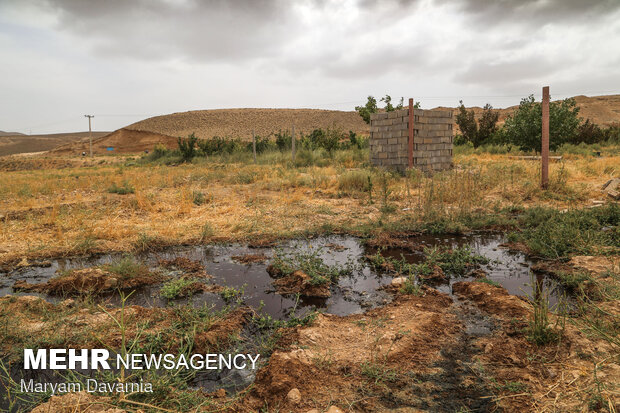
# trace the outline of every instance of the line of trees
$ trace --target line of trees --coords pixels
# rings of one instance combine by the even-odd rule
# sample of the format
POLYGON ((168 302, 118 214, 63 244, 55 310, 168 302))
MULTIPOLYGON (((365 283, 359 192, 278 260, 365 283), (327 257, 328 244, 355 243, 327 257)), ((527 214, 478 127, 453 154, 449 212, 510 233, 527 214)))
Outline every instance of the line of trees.
MULTIPOLYGON (((534 96, 530 95, 522 100, 512 115, 508 116, 503 126, 498 128, 499 113, 489 104, 485 105, 480 118, 476 121, 473 110, 467 110, 461 100, 456 118, 456 122, 460 130, 460 134, 455 137, 455 144, 468 144, 476 147, 489 144, 512 145, 524 151, 533 151, 540 152, 541 148, 542 120, 542 103, 535 101, 534 96)), ((584 122, 579 116, 579 110, 574 99, 570 98, 559 101, 550 102, 550 149, 554 150, 566 143, 575 144, 585 143, 589 144, 613 141, 620 143, 620 126, 614 126, 604 129, 593 123, 589 119, 584 122)))
MULTIPOLYGON (((152 153, 147 155, 146 159, 153 161, 165 157, 178 157, 181 161, 188 162, 197 157, 203 156, 228 155, 253 151, 253 142, 237 138, 222 137, 216 136, 204 139, 200 139, 193 133, 186 138, 178 137, 178 150, 171 150, 160 144, 156 145, 152 153)), ((352 131, 346 133, 336 128, 329 128, 325 129, 317 128, 308 134, 300 133, 296 136, 296 148, 301 151, 305 150, 309 151, 324 150, 329 157, 335 150, 344 149, 363 149, 368 147, 368 138, 357 134, 352 131)), ((290 151, 292 144, 290 131, 282 131, 265 137, 255 136, 257 154, 272 151, 290 151)))

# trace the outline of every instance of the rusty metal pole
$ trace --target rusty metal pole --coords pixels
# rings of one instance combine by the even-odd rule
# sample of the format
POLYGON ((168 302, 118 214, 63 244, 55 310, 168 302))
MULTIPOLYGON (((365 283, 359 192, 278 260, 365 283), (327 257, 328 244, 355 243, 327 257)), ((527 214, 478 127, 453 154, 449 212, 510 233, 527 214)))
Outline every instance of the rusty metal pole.
POLYGON ((408 164, 409 168, 413 168, 413 163, 414 141, 414 107, 413 98, 409 98, 409 111, 408 134, 408 164))
POLYGON ((544 86, 542 92, 542 136, 541 159, 542 163, 541 168, 541 186, 544 190, 548 187, 549 175, 549 99, 550 101, 549 92, 549 86, 544 86))

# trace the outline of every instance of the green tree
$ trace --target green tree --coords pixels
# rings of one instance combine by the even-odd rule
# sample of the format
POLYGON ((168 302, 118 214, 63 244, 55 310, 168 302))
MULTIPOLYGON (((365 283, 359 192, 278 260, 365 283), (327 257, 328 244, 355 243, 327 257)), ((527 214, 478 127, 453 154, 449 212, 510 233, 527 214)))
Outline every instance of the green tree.
POLYGON ((456 117, 456 122, 459 127, 463 139, 468 142, 471 142, 474 147, 487 143, 493 138, 497 130, 497 123, 499 115, 489 103, 485 105, 480 119, 476 122, 473 109, 468 111, 460 100, 459 111, 456 117))
POLYGON ((474 142, 474 146, 476 146, 487 143, 491 141, 495 134, 497 130, 497 124, 499 117, 499 113, 493 110, 493 107, 487 103, 483 109, 482 115, 478 122, 478 130, 477 139, 478 145, 474 142))
POLYGON ((187 162, 192 160, 196 155, 196 145, 197 139, 194 133, 193 133, 187 137, 189 138, 185 138, 178 137, 178 146, 182 156, 183 161, 187 162))
POLYGON ((478 127, 475 118, 473 110, 467 111, 461 99, 459 107, 459 112, 456 117, 456 122, 461 132, 463 139, 473 144, 476 140, 476 137, 478 133, 478 127))
MULTIPOLYGON (((512 115, 507 118, 502 131, 502 137, 506 142, 516 144, 521 150, 541 152, 542 124, 542 107, 541 102, 535 102, 533 94, 528 97, 523 99, 519 106, 512 115)), ((579 110, 574 99, 571 98, 550 103, 550 120, 549 124, 550 130, 550 149, 554 150, 564 143, 573 141, 577 135, 580 122, 578 115, 579 110)))
POLYGON ((385 102, 386 106, 385 107, 385 111, 388 112, 394 111, 395 109, 391 102, 391 96, 386 94, 386 96, 382 98, 381 99, 382 102, 385 102))
POLYGON ((376 99, 372 96, 368 96, 367 103, 363 106, 356 106, 355 109, 366 123, 369 124, 370 122, 370 115, 377 112, 378 108, 377 107, 377 103, 376 99))

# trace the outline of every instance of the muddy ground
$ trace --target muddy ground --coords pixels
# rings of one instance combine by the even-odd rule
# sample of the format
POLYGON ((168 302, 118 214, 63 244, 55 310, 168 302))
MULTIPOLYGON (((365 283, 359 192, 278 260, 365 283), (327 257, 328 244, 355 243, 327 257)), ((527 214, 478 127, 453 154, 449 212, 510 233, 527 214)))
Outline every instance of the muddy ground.
MULTIPOLYGON (((364 412, 387 411, 487 412, 500 411, 617 411, 620 369, 617 343, 595 333, 606 322, 617 323, 618 303, 600 297, 617 282, 618 257, 575 256, 570 262, 546 262, 546 273, 559 278, 568 272, 589 274, 599 296, 595 305, 605 316, 591 324, 576 316, 581 307, 573 300, 571 310, 561 315, 549 314, 551 328, 558 333, 558 340, 542 345, 534 343, 528 335, 534 307, 525 295, 516 296, 494 283, 493 265, 469 269, 469 277, 453 278, 438 286, 431 283, 407 290, 392 268, 385 268, 388 279, 374 286, 391 296, 391 302, 366 311, 351 307, 355 314, 340 316, 329 313, 332 308, 292 327, 281 323, 269 334, 273 342, 251 385, 240 391, 225 391, 215 380, 213 388, 172 390, 167 399, 193 394, 192 401, 182 405, 160 403, 166 411, 187 410, 193 411, 364 412)), ((4 356, 21 349, 34 335, 42 343, 55 342, 58 346, 96 347, 102 343, 117 349, 122 336, 115 324, 122 310, 126 320, 125 339, 143 343, 145 338, 161 337, 160 348, 169 352, 181 349, 190 333, 194 353, 219 350, 228 352, 245 347, 262 333, 255 326, 266 321, 256 311, 239 303, 213 316, 180 307, 165 308, 130 305, 123 310, 77 299, 54 303, 33 296, 0 297, 4 329, 12 331, 1 344, 4 356)), ((269 265, 268 250, 232 248, 224 256, 231 261, 216 256, 212 265, 184 256, 162 255, 156 263, 172 271, 168 276, 192 279, 218 279, 220 271, 236 271, 246 265, 255 278, 269 265)), ((84 412, 161 411, 148 401, 85 394, 55 396, 34 411, 44 412, 84 412)), ((408 253, 412 263, 425 262, 418 242, 410 238, 391 237, 396 249, 383 251, 386 256, 408 253)), ((321 241, 329 250, 326 254, 343 254, 352 249, 368 259, 374 248, 372 239, 368 251, 357 251, 351 241, 328 239, 321 241)), ((299 286, 279 274, 271 279, 275 289, 303 287, 306 278, 298 274, 299 286)), ((327 288, 339 297, 346 282, 339 281, 327 288)), ((508 259, 494 247, 483 251, 508 259)), ((446 276, 435 264, 430 273, 446 276)))

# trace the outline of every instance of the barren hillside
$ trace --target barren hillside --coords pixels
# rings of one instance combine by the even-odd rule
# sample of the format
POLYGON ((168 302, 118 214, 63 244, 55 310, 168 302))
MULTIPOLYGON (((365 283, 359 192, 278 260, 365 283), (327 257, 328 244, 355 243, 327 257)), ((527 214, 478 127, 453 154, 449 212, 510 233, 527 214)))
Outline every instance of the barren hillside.
POLYGON ((236 137, 250 139, 253 129, 257 135, 264 136, 283 130, 290 130, 293 123, 297 132, 307 133, 316 128, 336 127, 346 131, 352 130, 358 133, 368 133, 368 127, 362 120, 356 112, 335 111, 312 109, 223 109, 219 110, 205 110, 182 112, 149 118, 125 127, 129 129, 147 131, 159 133, 175 137, 188 135, 194 132, 200 139, 214 136, 229 137, 236 137))
MULTIPOLYGON (((41 135, 26 135, 22 134, 12 135, 0 135, 0 156, 15 154, 48 151, 61 145, 77 141, 88 138, 88 132, 78 132, 74 133, 65 133, 41 135)), ((110 132, 92 132, 93 138, 97 138, 107 134, 110 132)))
MULTIPOLYGON (((156 144, 161 143, 170 148, 177 147, 177 138, 157 133, 143 131, 131 130, 123 128, 93 140, 93 154, 138 153, 147 150, 152 150, 156 144)), ((51 153, 63 155, 78 155, 83 152, 89 152, 90 149, 88 140, 82 140, 77 142, 72 142, 58 147, 51 151, 51 153)))

